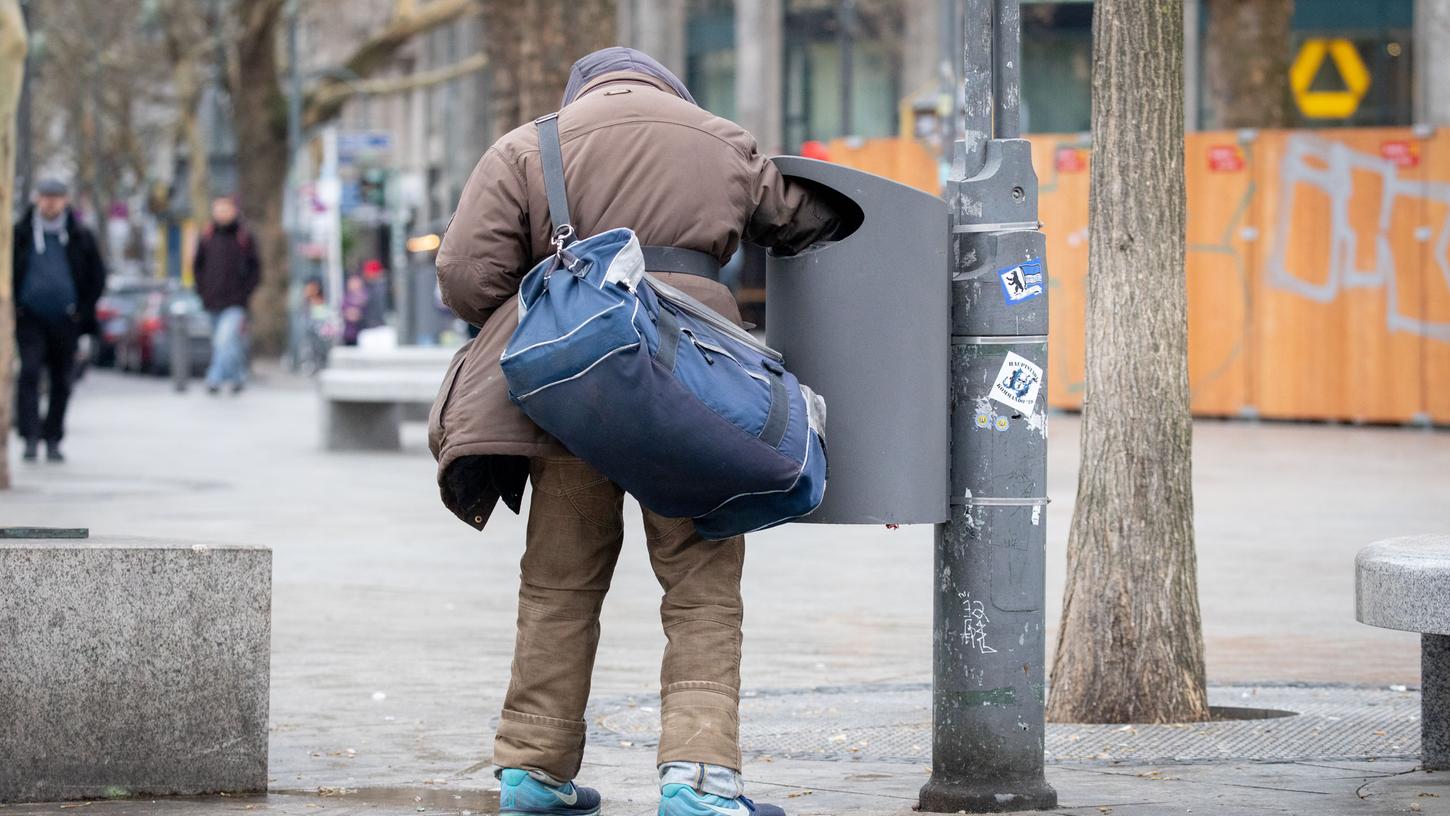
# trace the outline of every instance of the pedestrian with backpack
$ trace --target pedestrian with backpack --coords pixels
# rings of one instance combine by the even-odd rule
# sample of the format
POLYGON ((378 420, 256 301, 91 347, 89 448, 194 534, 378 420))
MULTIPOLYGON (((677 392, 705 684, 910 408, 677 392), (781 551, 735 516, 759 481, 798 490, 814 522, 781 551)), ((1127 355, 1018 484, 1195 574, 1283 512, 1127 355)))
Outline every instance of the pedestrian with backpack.
MULTIPOLYGON (((737 325, 740 311, 718 273, 744 239, 790 255, 836 233, 841 221, 827 194, 783 178, 742 127, 702 110, 679 79, 653 59, 633 49, 611 48, 587 56, 574 65, 558 116, 542 119, 563 158, 547 183, 538 127, 531 123, 504 136, 484 154, 467 183, 436 260, 443 302, 481 331, 452 361, 430 419, 430 446, 439 462, 439 483, 445 505, 467 523, 482 530, 499 499, 519 513, 526 481, 533 485, 521 574, 516 650, 493 755, 501 786, 501 814, 598 814, 599 795, 573 782, 581 767, 586 729, 584 714, 599 635, 599 615, 623 541, 623 489, 532 423, 511 398, 499 361, 520 322, 518 294, 526 272, 567 245, 549 213, 569 212, 571 232, 588 237, 626 226, 634 232, 650 275, 737 325)), ((660 816, 784 816, 779 807, 753 803, 742 794, 739 711, 744 536, 706 539, 689 518, 668 518, 644 509, 646 548, 663 592, 661 616, 668 643, 661 670, 660 816)))
POLYGON ((79 337, 97 333, 96 305, 104 289, 107 272, 93 232, 81 223, 69 204, 68 185, 56 179, 44 179, 37 185, 35 201, 13 228, 12 267, 17 343, 20 365, 16 394, 18 429, 24 444, 22 458, 29 463, 37 460, 40 441, 46 442, 46 461, 57 463, 65 461, 60 448, 73 380, 79 337), (47 377, 49 391, 45 417, 41 419, 40 404, 42 373, 47 377))

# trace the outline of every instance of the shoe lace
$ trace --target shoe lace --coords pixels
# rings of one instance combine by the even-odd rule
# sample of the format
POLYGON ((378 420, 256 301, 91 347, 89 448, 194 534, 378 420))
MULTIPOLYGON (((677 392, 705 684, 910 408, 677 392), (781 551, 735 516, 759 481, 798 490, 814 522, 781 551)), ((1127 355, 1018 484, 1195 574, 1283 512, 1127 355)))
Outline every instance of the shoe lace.
POLYGON ((739 797, 739 801, 742 802, 750 813, 755 813, 757 809, 755 803, 750 799, 742 795, 739 797))

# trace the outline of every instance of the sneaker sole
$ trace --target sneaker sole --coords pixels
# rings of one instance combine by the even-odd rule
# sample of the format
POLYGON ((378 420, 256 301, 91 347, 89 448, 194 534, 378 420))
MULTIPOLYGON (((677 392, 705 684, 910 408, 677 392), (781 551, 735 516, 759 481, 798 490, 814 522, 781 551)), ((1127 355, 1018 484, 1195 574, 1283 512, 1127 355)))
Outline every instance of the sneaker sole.
MULTIPOLYGON (((499 812, 499 816, 540 816, 545 812, 537 811, 522 811, 508 810, 499 812)), ((597 808, 589 811, 568 811, 566 816, 600 816, 601 811, 597 808)))

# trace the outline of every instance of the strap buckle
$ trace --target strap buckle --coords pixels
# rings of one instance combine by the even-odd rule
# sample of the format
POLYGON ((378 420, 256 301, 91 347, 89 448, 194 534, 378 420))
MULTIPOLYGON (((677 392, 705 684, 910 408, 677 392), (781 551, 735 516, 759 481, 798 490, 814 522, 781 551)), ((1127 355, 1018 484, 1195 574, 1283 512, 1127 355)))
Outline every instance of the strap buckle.
POLYGON ((555 248, 556 252, 562 252, 564 248, 576 240, 576 231, 572 225, 567 223, 556 227, 550 241, 551 245, 555 248))

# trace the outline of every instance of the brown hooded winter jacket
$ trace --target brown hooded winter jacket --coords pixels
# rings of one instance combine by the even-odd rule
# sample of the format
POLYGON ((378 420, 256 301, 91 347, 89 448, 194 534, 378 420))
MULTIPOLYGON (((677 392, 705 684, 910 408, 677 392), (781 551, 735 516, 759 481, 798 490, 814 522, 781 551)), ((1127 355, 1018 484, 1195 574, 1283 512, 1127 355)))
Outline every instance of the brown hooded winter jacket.
MULTIPOLYGON (((577 233, 585 237, 622 226, 634 229, 643 245, 672 246, 706 252, 725 262, 744 238, 790 255, 837 229, 836 212, 821 196, 783 178, 745 130, 680 98, 662 81, 641 73, 617 72, 595 78, 560 112, 559 123, 570 211, 577 233)), ((558 442, 534 425, 510 399, 498 359, 517 324, 515 297, 524 274, 549 253, 552 228, 540 164, 536 129, 532 122, 505 135, 484 154, 468 180, 436 259, 443 302, 482 332, 454 356, 430 416, 428 443, 439 464, 438 478, 445 505, 467 523, 481 530, 500 496, 517 512, 528 465, 522 457, 567 455, 558 442)), ((738 322, 739 310, 726 286, 698 276, 665 273, 659 277, 738 322)))

